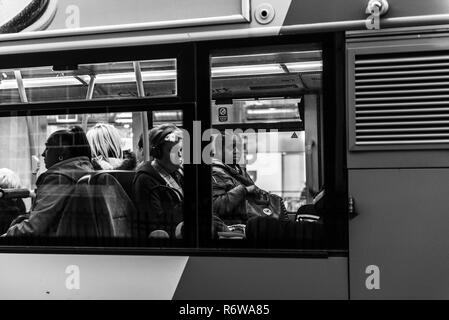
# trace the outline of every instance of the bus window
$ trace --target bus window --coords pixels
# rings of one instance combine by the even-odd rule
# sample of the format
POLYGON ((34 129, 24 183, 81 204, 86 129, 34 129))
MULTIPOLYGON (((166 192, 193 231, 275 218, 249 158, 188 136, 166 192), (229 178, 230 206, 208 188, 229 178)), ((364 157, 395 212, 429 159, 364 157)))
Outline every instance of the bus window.
POLYGON ((180 127, 168 122, 182 121, 182 110, 174 111, 175 118, 154 111, 153 129, 162 131, 154 135, 159 142, 149 137, 151 147, 150 154, 153 160, 158 159, 157 166, 139 156, 139 139, 147 130, 143 130, 141 113, 128 110, 86 113, 77 113, 0 117, 1 149, 10 151, 0 154, 0 168, 8 168, 19 176, 21 193, 16 192, 17 198, 24 199, 27 204, 27 216, 18 217, 6 231, 6 237, 31 236, 71 239, 70 245, 77 245, 79 240, 105 238, 130 240, 130 245, 153 245, 155 240, 159 246, 181 245, 184 236, 182 150, 183 137, 180 127), (163 156, 167 150, 171 150, 178 148, 179 162, 173 173, 165 164, 163 156), (170 133, 173 138, 165 139, 170 133), (158 153, 151 151, 158 148, 158 153))
POLYGON ((135 61, 104 63, 37 67, 12 70, 0 70, 0 104, 7 104, 25 102, 40 102, 62 100, 98 99, 129 98, 141 96, 152 97, 165 97, 177 95, 177 74, 176 59, 135 61), (137 90, 141 78, 136 76, 136 68, 141 76, 144 92, 140 95, 137 90))
POLYGON ((322 152, 320 115, 322 97, 322 51, 319 45, 297 45, 293 46, 224 50, 214 52, 211 57, 212 91, 211 111, 214 136, 212 163, 212 177, 213 237, 223 243, 230 239, 242 239, 241 244, 259 247, 321 248, 323 241, 323 220, 314 204, 324 185, 321 162, 322 152))

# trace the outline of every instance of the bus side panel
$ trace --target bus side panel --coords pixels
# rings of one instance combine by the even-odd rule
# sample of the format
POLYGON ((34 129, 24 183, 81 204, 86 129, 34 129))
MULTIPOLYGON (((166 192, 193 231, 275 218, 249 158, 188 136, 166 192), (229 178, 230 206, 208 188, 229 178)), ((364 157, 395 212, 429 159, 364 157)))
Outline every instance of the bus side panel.
POLYGON ((449 169, 432 169, 371 169, 349 170, 349 191, 354 200, 356 216, 349 222, 350 292, 350 299, 449 299, 449 243, 448 239, 449 229, 449 169))
POLYGON ((348 299, 348 281, 347 258, 339 257, 325 259, 297 258, 255 258, 223 257, 190 257, 173 299, 250 299, 254 300, 263 299, 348 299))
POLYGON ((27 254, 12 254, 0 254, 0 300, 21 299, 103 299, 168 300, 172 298, 186 264, 188 257, 164 256, 136 256, 124 255, 120 256, 104 255, 27 254))

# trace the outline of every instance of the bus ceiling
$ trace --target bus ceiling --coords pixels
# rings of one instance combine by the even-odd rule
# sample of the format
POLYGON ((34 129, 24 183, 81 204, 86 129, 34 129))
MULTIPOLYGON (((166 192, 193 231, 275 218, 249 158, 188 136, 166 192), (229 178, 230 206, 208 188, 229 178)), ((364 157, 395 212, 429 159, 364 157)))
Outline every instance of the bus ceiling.
MULTIPOLYGON (((76 65, 72 64, 7 70, 1 70, 0 85, 0 93, 3 98, 1 103, 34 102, 42 102, 55 97, 72 100, 101 98, 146 97, 173 96, 177 94, 177 59, 162 59, 161 60, 133 61, 76 65), (26 95, 32 91, 32 98, 26 99, 26 95), (135 68, 135 64, 139 64, 139 68, 135 68)), ((211 79, 212 89, 212 98, 217 100, 243 98, 284 97, 299 97, 304 94, 321 92, 322 70, 322 50, 304 50, 300 47, 279 49, 271 48, 271 52, 234 55, 218 55, 212 57, 211 79)))

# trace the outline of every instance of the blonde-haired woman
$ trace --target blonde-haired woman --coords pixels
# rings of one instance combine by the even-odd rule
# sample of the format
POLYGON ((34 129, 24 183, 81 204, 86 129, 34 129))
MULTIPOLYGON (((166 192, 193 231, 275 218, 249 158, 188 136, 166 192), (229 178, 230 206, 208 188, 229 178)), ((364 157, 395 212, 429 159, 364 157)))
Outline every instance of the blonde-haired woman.
POLYGON ((136 166, 136 158, 135 154, 127 150, 123 151, 120 133, 113 125, 101 123, 97 123, 95 126, 88 130, 87 136, 92 152, 92 162, 95 170, 134 170, 136 166))
MULTIPOLYGON (((22 199, 0 199, 0 235, 7 231, 12 221, 17 218, 17 217, 26 213, 26 208, 24 203, 22 199)), ((21 182, 19 177, 16 173, 9 169, 5 168, 0 168, 0 189, 17 189, 21 188, 21 182)))

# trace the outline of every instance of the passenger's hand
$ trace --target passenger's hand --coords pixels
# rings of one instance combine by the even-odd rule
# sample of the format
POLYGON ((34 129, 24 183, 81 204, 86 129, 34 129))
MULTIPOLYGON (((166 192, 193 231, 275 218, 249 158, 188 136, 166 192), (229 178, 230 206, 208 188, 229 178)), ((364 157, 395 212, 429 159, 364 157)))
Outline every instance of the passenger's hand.
POLYGON ((11 227, 16 224, 20 223, 25 220, 28 219, 29 219, 30 214, 28 213, 24 214, 23 214, 16 217, 11 223, 9 227, 11 227))

